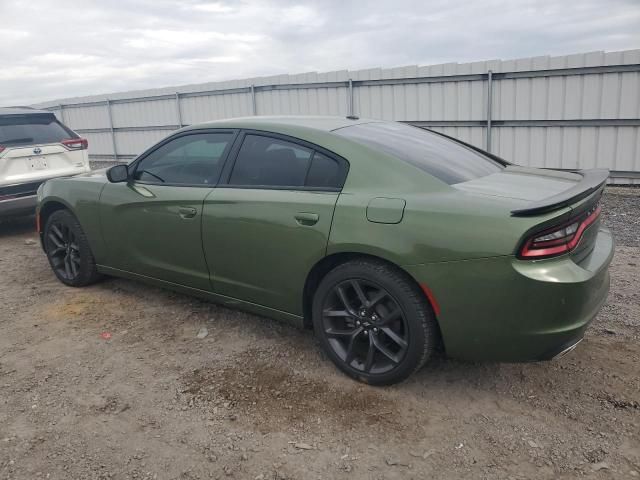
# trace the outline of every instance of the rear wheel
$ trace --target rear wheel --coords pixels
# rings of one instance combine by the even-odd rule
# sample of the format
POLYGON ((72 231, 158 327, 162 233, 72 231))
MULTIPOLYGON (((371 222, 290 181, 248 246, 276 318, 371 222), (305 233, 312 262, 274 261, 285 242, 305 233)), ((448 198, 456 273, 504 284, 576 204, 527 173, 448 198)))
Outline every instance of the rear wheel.
POLYGON ((362 260, 345 263, 337 267, 326 275, 317 289, 313 303, 313 317, 314 329, 325 351, 336 365, 347 374, 363 382, 378 385, 392 384, 403 380, 424 365, 435 349, 438 329, 435 318, 423 294, 407 274, 396 268, 382 262, 362 260))
POLYGON ((97 270, 93 255, 86 237, 76 217, 67 210, 58 210, 49 217, 46 223, 44 233, 44 245, 47 256, 52 269, 57 278, 66 285, 77 287, 85 286, 95 282, 101 277, 97 270))

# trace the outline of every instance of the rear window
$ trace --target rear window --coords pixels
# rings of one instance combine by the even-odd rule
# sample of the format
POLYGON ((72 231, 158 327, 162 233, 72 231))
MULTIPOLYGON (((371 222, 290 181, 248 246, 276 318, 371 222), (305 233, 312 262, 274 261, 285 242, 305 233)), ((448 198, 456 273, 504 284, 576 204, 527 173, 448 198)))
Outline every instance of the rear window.
POLYGON ((420 128, 398 123, 384 123, 380 122, 355 125, 335 130, 334 133, 351 139, 357 142, 388 154, 415 166, 450 185, 467 181, 501 171, 503 166, 499 163, 467 147, 447 138, 420 128))
POLYGON ((44 115, 9 115, 0 117, 0 145, 9 146, 16 146, 40 144, 57 143, 65 139, 74 138, 78 138, 78 136, 62 124, 58 122, 54 115, 42 114, 44 115))

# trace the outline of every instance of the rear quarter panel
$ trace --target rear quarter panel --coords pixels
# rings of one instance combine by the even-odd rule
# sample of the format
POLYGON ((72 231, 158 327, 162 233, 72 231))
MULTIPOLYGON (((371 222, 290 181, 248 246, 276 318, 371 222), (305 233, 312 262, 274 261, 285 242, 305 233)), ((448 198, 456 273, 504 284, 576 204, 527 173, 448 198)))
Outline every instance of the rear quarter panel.
POLYGON ((532 224, 531 219, 512 218, 509 214, 510 206, 508 202, 490 198, 479 199, 456 191, 444 192, 430 192, 395 193, 391 196, 405 200, 406 204, 401 222, 394 224, 375 223, 367 219, 366 208, 371 199, 390 194, 358 192, 343 193, 338 200, 328 250, 329 254, 344 251, 360 251, 385 258, 399 265, 408 265, 509 255, 513 255, 522 235, 532 224))
POLYGON ((511 217, 511 209, 527 204, 524 200, 483 195, 461 191, 443 183, 411 165, 393 159, 382 167, 372 166, 365 160, 352 162, 347 182, 337 202, 328 248, 328 254, 347 252, 360 252, 382 257, 400 266, 514 255, 524 233, 536 225, 568 215, 571 209, 567 208, 535 217, 511 217), (367 217, 367 206, 372 200, 380 197, 401 199, 406 202, 401 221, 393 224, 371 222, 367 217), (392 172, 385 170, 392 164, 392 172), (374 171, 376 180, 371 180, 374 171))
POLYGON ((346 181, 337 203, 327 250, 328 254, 352 252, 379 256, 400 266, 514 255, 524 233, 535 226, 550 221, 557 222, 559 217, 568 216, 572 209, 566 208, 547 214, 534 217, 513 217, 510 210, 526 205, 527 200, 499 197, 464 191, 446 184, 416 167, 376 150, 331 133, 324 133, 321 138, 307 138, 322 145, 347 159, 350 165, 346 181), (379 198, 404 200, 405 206, 400 223, 377 223, 367 218, 367 207, 371 201, 379 198))

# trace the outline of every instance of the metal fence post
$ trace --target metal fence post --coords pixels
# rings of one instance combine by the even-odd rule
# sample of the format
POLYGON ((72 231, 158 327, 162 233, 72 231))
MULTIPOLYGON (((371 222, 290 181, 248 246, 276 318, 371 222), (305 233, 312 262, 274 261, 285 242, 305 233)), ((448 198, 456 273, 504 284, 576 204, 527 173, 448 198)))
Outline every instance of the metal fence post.
POLYGON ((181 129, 183 126, 181 109, 180 98, 179 92, 176 92, 175 94, 176 108, 177 120, 177 124, 181 129))
POLYGON ((111 103, 109 99, 107 99, 106 102, 108 117, 110 133, 111 133, 112 144, 114 160, 116 162, 118 162, 118 157, 116 145, 116 141, 114 128, 111 107, 111 103))
POLYGON ((492 108, 493 86, 492 84, 493 80, 493 74, 492 70, 488 70, 487 75, 487 108, 486 131, 486 150, 491 153, 491 138, 492 116, 492 108))
POLYGON ((354 107, 353 86, 353 82, 351 78, 349 78, 348 83, 348 96, 347 100, 348 104, 347 106, 348 116, 354 116, 354 107))
POLYGON ((257 115, 256 97, 255 92, 255 86, 252 84, 250 87, 251 100, 252 114, 253 116, 257 115))

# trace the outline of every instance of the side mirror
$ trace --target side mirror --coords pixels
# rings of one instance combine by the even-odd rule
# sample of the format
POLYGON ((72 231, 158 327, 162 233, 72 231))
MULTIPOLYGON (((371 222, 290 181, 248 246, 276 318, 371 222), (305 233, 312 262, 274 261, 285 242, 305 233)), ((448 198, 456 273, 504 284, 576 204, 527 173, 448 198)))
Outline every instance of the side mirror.
POLYGON ((106 175, 108 179, 111 183, 117 183, 126 182, 128 179, 128 169, 127 165, 121 164, 123 165, 116 165, 112 167, 107 170, 106 175))

